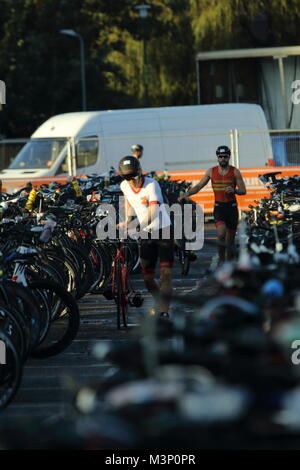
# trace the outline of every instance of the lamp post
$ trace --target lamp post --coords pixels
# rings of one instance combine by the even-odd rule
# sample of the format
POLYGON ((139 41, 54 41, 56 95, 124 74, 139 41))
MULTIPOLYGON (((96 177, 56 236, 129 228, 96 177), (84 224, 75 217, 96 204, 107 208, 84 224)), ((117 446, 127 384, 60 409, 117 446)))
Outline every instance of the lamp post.
POLYGON ((81 75, 82 95, 82 110, 86 111, 86 93, 85 72, 85 59, 84 48, 84 44, 82 36, 73 30, 71 29, 61 29, 60 33, 79 38, 80 44, 80 55, 81 75))
POLYGON ((148 63, 147 59, 147 55, 146 40, 147 40, 146 35, 145 21, 148 15, 148 10, 152 7, 149 5, 145 4, 141 4, 134 7, 139 13, 139 14, 141 21, 142 28, 143 50, 143 71, 144 93, 144 102, 145 106, 148 106, 149 102, 148 95, 148 73, 147 67, 148 63))

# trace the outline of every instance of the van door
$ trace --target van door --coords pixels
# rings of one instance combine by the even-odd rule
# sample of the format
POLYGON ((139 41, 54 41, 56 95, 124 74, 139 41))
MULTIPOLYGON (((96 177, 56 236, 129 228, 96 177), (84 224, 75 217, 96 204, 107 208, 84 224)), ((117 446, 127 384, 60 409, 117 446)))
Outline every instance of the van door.
POLYGON ((87 174, 96 173, 100 170, 97 164, 99 151, 99 137, 96 135, 92 135, 90 136, 82 137, 75 141, 75 150, 76 160, 77 174, 87 174))
MULTIPOLYGON (((91 136, 82 137, 75 140, 75 144, 76 170, 76 174, 90 174, 99 172, 98 158, 100 151, 99 139, 97 135, 89 135, 91 136)), ((67 151, 64 160, 58 169, 56 174, 63 174, 68 173, 68 170, 67 151)))
POLYGON ((184 107, 178 109, 162 110, 160 114, 161 118, 162 135, 164 151, 166 156, 165 168, 169 171, 190 171, 206 169, 214 165, 216 161, 215 150, 219 143, 230 146, 230 136, 229 131, 226 133, 224 128, 220 130, 215 125, 216 117, 211 122, 209 114, 208 116, 193 107, 184 107))
POLYGON ((141 162, 142 167, 145 172, 154 170, 158 171, 164 169, 164 156, 162 148, 161 131, 158 113, 156 110, 150 111, 144 109, 136 110, 125 110, 111 111, 101 114, 102 129, 104 141, 106 158, 107 170, 112 166, 118 169, 118 163, 123 156, 131 154, 131 146, 134 144, 141 144, 144 148, 144 153, 141 162))

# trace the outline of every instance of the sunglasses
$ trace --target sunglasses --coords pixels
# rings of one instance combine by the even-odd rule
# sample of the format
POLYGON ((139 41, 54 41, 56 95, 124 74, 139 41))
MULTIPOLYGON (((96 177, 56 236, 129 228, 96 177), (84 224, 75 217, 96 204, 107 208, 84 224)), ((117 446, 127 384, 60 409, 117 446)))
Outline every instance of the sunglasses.
POLYGON ((132 173, 132 174, 123 175, 123 178, 128 181, 135 179, 137 179, 141 176, 140 175, 136 173, 132 173))
POLYGON ((226 158, 226 159, 231 157, 228 155, 222 155, 218 156, 219 160, 221 158, 226 158))

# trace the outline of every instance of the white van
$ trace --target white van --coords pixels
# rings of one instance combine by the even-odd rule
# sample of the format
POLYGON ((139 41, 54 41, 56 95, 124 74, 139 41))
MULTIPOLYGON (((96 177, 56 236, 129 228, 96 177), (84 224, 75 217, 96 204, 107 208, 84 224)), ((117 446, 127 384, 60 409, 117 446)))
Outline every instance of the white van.
MULTIPOLYGON (((29 179, 67 174, 100 174, 109 170, 111 166, 117 168, 118 161, 124 156, 130 154, 130 145, 138 143, 144 146, 142 165, 144 171, 173 171, 206 169, 216 163, 215 149, 220 145, 227 145, 232 148, 234 144, 232 129, 268 131, 267 124, 263 110, 259 105, 249 104, 219 104, 217 105, 204 105, 84 112, 68 113, 55 116, 43 123, 33 134, 30 140, 21 150, 7 169, 1 171, 0 178, 4 180, 9 178, 24 178, 29 179)), ((268 132, 254 134, 249 134, 243 140, 242 148, 239 149, 239 162, 231 161, 241 168, 264 167, 272 157, 272 148, 268 132)))

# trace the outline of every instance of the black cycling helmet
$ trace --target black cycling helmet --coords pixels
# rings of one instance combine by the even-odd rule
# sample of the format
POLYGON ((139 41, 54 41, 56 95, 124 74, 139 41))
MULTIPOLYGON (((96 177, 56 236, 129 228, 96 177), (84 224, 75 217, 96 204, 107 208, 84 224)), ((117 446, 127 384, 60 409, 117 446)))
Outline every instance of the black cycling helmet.
POLYGON ((219 146, 216 151, 216 153, 217 157, 221 156, 226 155, 230 157, 231 155, 231 151, 229 147, 225 146, 219 146))
POLYGON ((119 170, 123 175, 130 174, 137 175, 141 172, 141 168, 138 159, 132 156, 125 156, 120 160, 119 165, 119 170))
POLYGON ((139 144, 135 144, 131 146, 131 151, 134 152, 139 151, 143 151, 143 146, 139 144))

